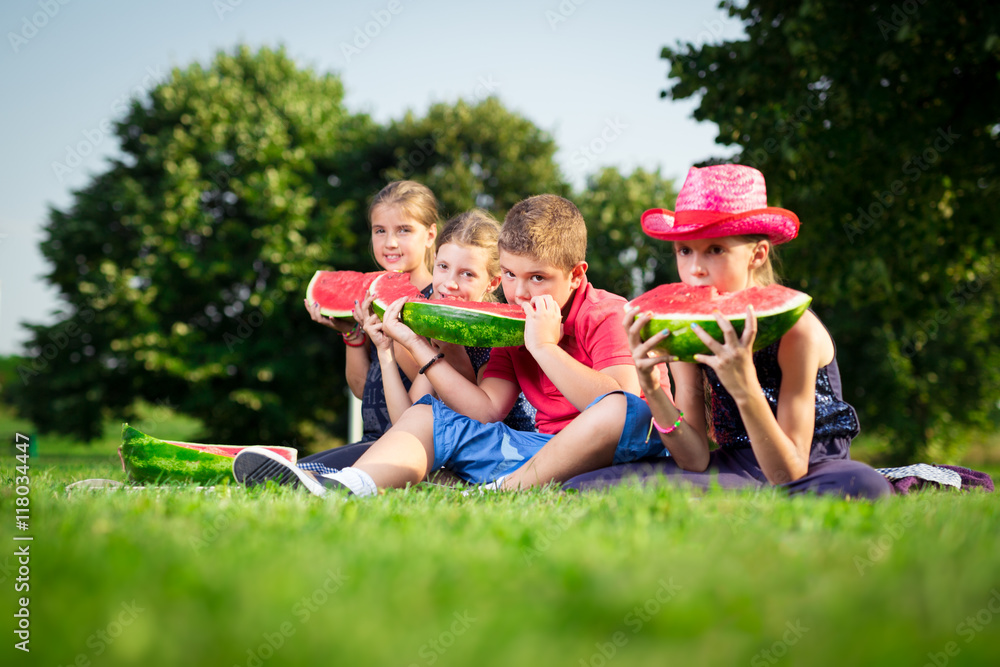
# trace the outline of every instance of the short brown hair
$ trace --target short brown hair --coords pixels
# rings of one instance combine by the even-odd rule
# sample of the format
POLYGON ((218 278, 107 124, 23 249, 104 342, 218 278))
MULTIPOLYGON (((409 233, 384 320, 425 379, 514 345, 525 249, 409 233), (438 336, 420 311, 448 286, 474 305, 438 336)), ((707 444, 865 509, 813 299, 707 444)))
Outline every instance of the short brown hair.
MULTIPOLYGON (((462 246, 483 248, 489 251, 487 273, 491 280, 500 274, 498 243, 500 228, 499 222, 484 210, 476 208, 460 214, 448 220, 441 233, 437 236, 436 243, 437 249, 447 243, 452 243, 462 246)), ((494 292, 489 292, 484 300, 489 301, 496 299, 494 292)))
MULTIPOLYGON (((439 208, 438 203, 432 191, 427 187, 414 181, 403 180, 391 182, 379 191, 373 198, 368 210, 369 227, 371 224, 371 217, 376 207, 383 206, 396 208, 408 218, 429 229, 433 227, 436 229, 439 217, 439 208)), ((432 248, 428 248, 425 253, 425 263, 429 270, 433 270, 433 258, 434 252, 432 248)))
POLYGON ((518 203, 508 212, 500 233, 499 248, 505 252, 533 257, 559 267, 568 272, 575 266, 586 259, 587 233, 585 222, 578 208, 570 201, 557 195, 545 194, 527 198, 518 203))

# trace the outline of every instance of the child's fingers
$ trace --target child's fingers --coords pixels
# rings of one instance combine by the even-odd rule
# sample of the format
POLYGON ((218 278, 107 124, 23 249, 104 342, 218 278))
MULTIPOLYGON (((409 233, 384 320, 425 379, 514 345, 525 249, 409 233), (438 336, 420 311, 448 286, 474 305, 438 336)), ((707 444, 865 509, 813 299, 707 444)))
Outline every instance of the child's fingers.
POLYGON ((740 339, 742 344, 747 347, 752 348, 757 333, 758 327, 757 319, 753 307, 751 303, 747 308, 747 315, 743 334, 740 339))
POLYGON ((739 343, 739 338, 731 322, 722 315, 721 311, 715 310, 713 314, 723 334, 724 342, 727 345, 732 345, 734 346, 739 343))
MULTIPOLYGON (((723 345, 718 342, 701 327, 697 323, 692 323, 690 327, 697 337, 708 347, 710 351, 717 355, 722 351, 723 345)), ((697 355, 700 356, 707 356, 705 355, 697 355)))

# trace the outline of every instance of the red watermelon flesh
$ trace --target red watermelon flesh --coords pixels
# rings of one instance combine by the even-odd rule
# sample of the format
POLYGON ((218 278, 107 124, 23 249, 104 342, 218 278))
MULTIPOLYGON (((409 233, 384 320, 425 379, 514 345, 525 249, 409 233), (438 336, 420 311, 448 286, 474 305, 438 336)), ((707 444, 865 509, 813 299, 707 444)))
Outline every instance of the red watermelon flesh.
MULTIPOLYGON (((235 457, 240 452, 249 446, 209 445, 176 441, 165 441, 167 443, 181 447, 210 453, 231 458, 235 457)), ((287 447, 268 446, 267 448, 291 462, 295 462, 296 458, 294 449, 287 447)))
POLYGON ((352 318, 355 300, 360 302, 367 293, 370 285, 374 280, 385 272, 381 271, 364 273, 353 271, 326 271, 320 270, 315 273, 307 288, 306 298, 309 303, 320 303, 320 314, 335 318, 352 318))
POLYGON ((672 333, 656 345, 685 361, 692 361, 695 354, 710 354, 709 350, 689 327, 694 322, 720 343, 724 336, 713 314, 718 311, 732 323, 738 334, 742 333, 748 305, 752 305, 759 325, 753 348, 760 349, 776 341, 788 331, 807 309, 811 301, 810 295, 782 286, 752 287, 741 291, 721 294, 712 286, 689 286, 681 282, 659 286, 633 300, 629 305, 654 314, 653 318, 643 329, 641 336, 644 341, 663 329, 669 329, 672 333))

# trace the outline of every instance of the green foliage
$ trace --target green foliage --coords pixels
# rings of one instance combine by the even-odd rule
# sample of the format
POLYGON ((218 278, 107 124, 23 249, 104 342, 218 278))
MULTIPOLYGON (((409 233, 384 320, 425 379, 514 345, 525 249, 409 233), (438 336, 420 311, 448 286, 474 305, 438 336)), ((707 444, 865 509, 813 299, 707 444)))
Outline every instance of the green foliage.
POLYGON ((860 410, 863 424, 892 439, 897 458, 909 459, 926 447, 938 452, 964 424, 990 428, 990 411, 1000 398, 1000 331, 997 327, 1000 265, 994 219, 1000 200, 1000 18, 982 3, 831 2, 754 0, 722 4, 746 26, 746 39, 697 47, 690 44, 664 49, 675 83, 664 94, 676 99, 700 96, 694 117, 719 124, 718 142, 743 148, 739 161, 761 168, 767 178, 770 202, 797 211, 803 223, 799 238, 782 251, 789 285, 813 294, 815 308, 837 339, 847 398, 860 410))
POLYGON ((326 177, 318 170, 313 156, 349 149, 373 133, 365 117, 350 117, 342 106, 342 86, 335 77, 300 69, 282 52, 241 50, 231 55, 219 54, 207 70, 198 65, 178 70, 151 92, 149 101, 134 100, 127 116, 116 127, 124 155, 77 194, 69 210, 52 210, 41 250, 54 267, 49 277, 68 304, 58 325, 32 325, 34 359, 22 369, 21 410, 43 430, 55 428, 90 438, 96 435, 102 411, 112 411, 127 419, 135 397, 166 403, 203 420, 223 441, 272 442, 298 437, 306 421, 325 417, 316 407, 342 393, 338 373, 344 363, 301 309, 302 287, 332 247, 355 250, 344 257, 361 256, 364 244, 349 226, 350 205, 325 196, 326 177))
POLYGON ((474 105, 459 100, 455 105, 434 104, 423 119, 409 113, 401 120, 391 123, 381 138, 382 148, 391 154, 394 164, 384 172, 387 180, 414 178, 426 185, 439 197, 446 217, 477 206, 494 212, 500 220, 515 203, 532 194, 547 193, 569 196, 569 188, 563 180, 553 159, 557 148, 551 137, 529 121, 505 109, 496 98, 490 97, 474 105))
POLYGON ((588 279, 596 286, 631 299, 656 285, 678 281, 675 262, 670 245, 650 238, 641 231, 640 222, 641 214, 647 209, 659 207, 672 208, 676 197, 672 182, 662 178, 658 171, 650 173, 640 168, 625 177, 614 168, 604 168, 587 180, 586 188, 574 199, 588 224, 588 279))

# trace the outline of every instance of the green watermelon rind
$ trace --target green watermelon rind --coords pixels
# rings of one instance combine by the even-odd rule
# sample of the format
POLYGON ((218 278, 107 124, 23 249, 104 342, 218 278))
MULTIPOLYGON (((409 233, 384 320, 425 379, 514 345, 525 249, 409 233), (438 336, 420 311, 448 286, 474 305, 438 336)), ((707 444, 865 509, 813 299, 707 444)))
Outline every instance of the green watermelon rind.
MULTIPOLYGON (((655 346, 677 357, 680 361, 693 362, 695 354, 713 354, 691 329, 690 324, 696 323, 707 333, 717 341, 724 342, 724 336, 718 323, 713 315, 654 315, 653 319, 641 330, 640 338, 645 341, 664 329, 669 329, 672 333, 655 346)), ((789 331, 805 312, 811 303, 811 297, 803 293, 800 293, 777 308, 761 312, 756 312, 758 329, 753 348, 756 352, 778 340, 789 331)), ((745 314, 730 317, 725 318, 731 322, 738 335, 742 335, 745 323, 745 314)))
POLYGON ((151 483, 155 484, 185 482, 193 482, 208 485, 232 478, 232 470, 233 458, 212 453, 189 448, 153 437, 130 426, 123 423, 121 454, 126 471, 132 480, 139 483, 151 483))
MULTIPOLYGON (((440 341, 474 347, 510 347, 524 345, 525 319, 485 311, 465 308, 450 300, 428 300, 420 299, 407 302, 401 312, 401 320, 417 334, 440 341)), ((378 278, 369 287, 376 297, 373 301, 373 309, 381 320, 389 303, 379 297, 377 292, 378 278)))

